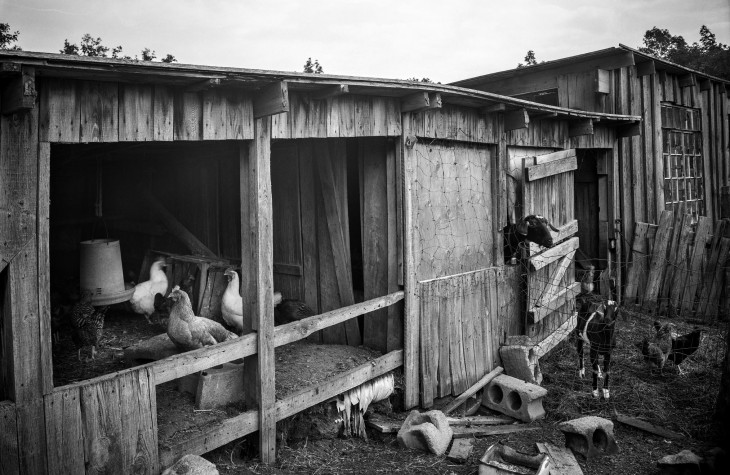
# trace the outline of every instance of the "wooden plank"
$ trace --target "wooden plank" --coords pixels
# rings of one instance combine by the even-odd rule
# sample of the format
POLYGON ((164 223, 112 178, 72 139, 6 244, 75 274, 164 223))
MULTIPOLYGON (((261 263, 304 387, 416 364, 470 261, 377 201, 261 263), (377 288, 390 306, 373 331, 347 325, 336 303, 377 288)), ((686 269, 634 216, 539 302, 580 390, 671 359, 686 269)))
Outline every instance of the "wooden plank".
POLYGON ((450 360, 451 333, 449 329, 451 317, 447 309, 447 304, 449 300, 448 287, 448 279, 441 279, 434 282, 439 301, 439 308, 444 310, 439 312, 438 323, 438 355, 439 359, 438 364, 438 372, 437 391, 439 397, 443 397, 452 393, 452 375, 449 362, 450 360))
POLYGON ((46 142, 75 143, 79 142, 80 118, 80 112, 77 94, 77 84, 76 80, 48 78, 44 82, 41 89, 39 135, 40 141, 46 142))
POLYGON ((537 255, 530 256, 529 260, 531 268, 536 271, 561 258, 567 254, 578 249, 579 245, 579 240, 577 237, 573 237, 553 247, 548 249, 537 255))
POLYGON ((656 306, 656 301, 664 275, 667 261, 666 256, 672 231, 672 224, 674 215, 672 211, 663 211, 660 218, 659 226, 654 243, 652 257, 644 297, 644 306, 647 310, 656 306))
POLYGON ((433 332, 433 322, 439 320, 439 303, 432 284, 419 284, 420 292, 420 317, 421 325, 420 340, 421 394, 421 406, 425 408, 429 408, 433 406, 434 392, 434 385, 436 377, 437 369, 434 365, 434 340, 436 336, 433 332))
POLYGON ((513 425, 497 426, 478 426, 468 427, 458 426, 452 428, 453 434, 453 438, 457 440, 459 439, 477 437, 482 437, 506 434, 534 430, 540 429, 539 427, 529 424, 511 424, 513 425))
POLYGON ((419 111, 425 110, 431 107, 431 104, 428 92, 422 91, 406 96, 402 98, 400 103, 401 107, 401 112, 404 113, 419 111))
POLYGON ((47 473, 47 466, 46 453, 47 448, 45 428, 45 413, 43 400, 39 398, 25 403, 16 405, 17 427, 17 436, 19 451, 20 473, 26 474, 47 473))
MULTIPOLYGON (((446 303, 446 316, 448 316, 450 345, 449 350, 449 363, 452 380, 452 388, 455 393, 460 393, 464 391, 469 387, 467 378, 466 367, 466 362, 464 356, 464 337, 462 333, 462 300, 457 296, 459 291, 456 283, 451 279, 444 282, 447 289, 448 299, 446 303)), ((422 324, 422 329, 425 325, 426 324, 422 324)))
POLYGON ((654 74, 656 73, 655 62, 651 60, 643 62, 636 64, 637 76, 641 76, 640 77, 654 74))
POLYGON ((173 134, 174 140, 187 141, 195 141, 203 139, 203 106, 201 92, 178 91, 174 95, 173 110, 173 134))
POLYGON ((527 181, 532 181, 570 171, 577 170, 577 157, 573 156, 559 160, 552 161, 545 163, 529 166, 525 170, 525 177, 527 181))
POLYGON ((688 271, 688 276, 686 288, 682 300, 682 307, 683 312, 689 313, 693 310, 698 287, 702 279, 701 269, 705 254, 706 244, 711 231, 712 219, 708 217, 699 216, 697 226, 694 235, 694 243, 691 249, 689 260, 687 265, 688 271))
POLYGON ((577 313, 574 313, 558 328, 548 336, 537 344, 534 349, 539 358, 544 356, 568 336, 576 326, 577 322, 577 313))
POLYGON ((150 85, 126 84, 119 84, 119 140, 136 142, 145 141, 150 141, 155 139, 155 119, 156 115, 154 105, 154 88, 150 85))
MULTIPOLYGON (((397 190, 400 175, 397 163, 395 141, 388 141, 386 152, 386 170, 387 206, 388 274, 388 294, 395 292, 399 289, 399 278, 402 274, 402 252, 402 243, 399 244, 399 238, 402 222, 399 207, 400 196, 397 190)), ((403 348, 403 329, 402 304, 388 306, 387 314, 387 352, 403 348)))
MULTIPOLYGON (((475 335, 474 324, 474 319, 478 316, 473 307, 474 293, 478 292, 478 288, 472 285, 471 278, 475 276, 473 275, 459 277, 456 281, 458 288, 457 298, 461 301, 461 331, 464 350, 464 357, 466 373, 466 382, 470 385, 477 381, 478 377, 476 371, 476 361, 477 357, 474 342, 475 335)), ((434 334, 434 340, 438 337, 434 334)))
POLYGON ((249 158, 249 170, 251 189, 257 192, 248 196, 252 200, 251 217, 252 225, 253 267, 251 271, 254 276, 255 295, 254 306, 254 317, 258 346, 258 395, 260 428, 259 432, 260 456, 263 463, 267 464, 274 463, 276 455, 275 381, 274 383, 275 361, 273 339, 274 333, 273 308, 273 271, 272 266, 273 256, 271 175, 270 170, 270 142, 271 118, 258 118, 255 123, 255 138, 250 145, 249 158))
POLYGON ((505 132, 513 130, 524 129, 528 127, 530 122, 530 119, 526 109, 520 109, 512 111, 508 111, 504 113, 504 123, 503 127, 505 132))
POLYGON ((80 142, 117 142, 119 137, 118 110, 118 83, 87 81, 81 81, 79 95, 80 111, 80 142))
MULTIPOLYGON (((578 231, 578 219, 573 219, 567 223, 561 226, 555 226, 558 228, 558 232, 550 230, 549 231, 552 237, 554 243, 559 243, 569 237, 575 235, 578 231)), ((530 255, 534 255, 541 252, 541 247, 535 243, 529 241, 530 251, 530 255)))
MULTIPOLYGON (((730 238, 722 237, 718 246, 717 259, 714 269, 714 274, 710 274, 712 279, 711 284, 711 289, 706 300, 702 299, 701 304, 704 303, 704 317, 716 318, 719 314, 719 297, 723 289, 723 278, 728 257, 730 254, 730 238)), ((710 282, 706 282, 708 285, 710 282)))
MULTIPOLYGON (((377 141, 359 141, 359 155, 362 165, 363 190, 367 190, 362 196, 362 247, 364 298, 369 299, 388 294, 389 253, 388 244, 388 206, 387 169, 385 142, 380 140, 377 141)), ((383 309, 365 319, 363 330, 363 344, 383 352, 387 350, 388 328, 388 310, 383 309)))
POLYGON ((323 100, 331 97, 335 97, 340 95, 349 94, 349 86, 346 84, 336 84, 338 85, 327 86, 313 92, 311 96, 312 100, 323 100))
POLYGON ((544 301, 538 306, 533 306, 528 312, 528 323, 534 324, 540 321, 556 310, 560 308, 567 303, 575 299, 575 297, 581 292, 581 286, 580 282, 574 282, 567 287, 561 290, 551 299, 545 302, 544 301))
POLYGON ((679 76, 679 87, 681 88, 692 87, 696 85, 696 78, 694 74, 692 73, 688 73, 683 75, 679 76))
POLYGON ((688 248, 693 232, 692 219, 691 215, 685 215, 680 231, 679 229, 680 234, 675 258, 673 264, 673 277, 669 296, 671 308, 676 312, 679 308, 689 279, 688 271, 690 262, 688 262, 688 248))
POLYGON ((0 401, 0 422, 3 428, 0 432, 0 472, 3 475, 16 475, 20 474, 20 463, 19 459, 20 455, 18 448, 17 420, 15 405, 9 401, 0 401))
POLYGON ((469 388, 461 394, 442 410, 444 414, 448 415, 464 403, 492 380, 503 372, 503 368, 500 366, 497 367, 485 375, 469 388))
POLYGON ((122 461, 123 473, 138 473, 155 474, 159 473, 157 466, 157 433, 153 423, 156 419, 156 408, 151 407, 150 391, 155 392, 155 385, 149 383, 147 369, 136 372, 130 372, 118 378, 119 390, 119 400, 122 422, 120 436, 117 441, 122 447, 122 461))
POLYGON ((585 135, 594 135, 594 125, 592 119, 579 119, 577 120, 572 120, 569 122, 568 135, 570 137, 575 137, 585 135))
POLYGON ((674 440, 684 439, 684 435, 677 433, 642 420, 617 413, 614 417, 617 421, 630 426, 661 437, 674 440))
POLYGON ((643 297, 643 284, 645 283, 649 266, 650 254, 649 256, 647 237, 650 225, 647 223, 641 223, 637 222, 634 228, 634 233, 631 250, 632 253, 624 297, 632 301, 638 297, 643 297))
POLYGON ((2 97, 0 111, 3 115, 9 115, 18 112, 24 112, 35 108, 36 97, 37 97, 35 77, 35 68, 23 66, 20 74, 11 76, 6 82, 2 91, 2 97))
POLYGON ((319 309, 319 289, 317 269, 317 232, 314 166, 311 141, 306 141, 299 148, 300 210, 302 229, 302 247, 304 300, 310 308, 319 309))
POLYGON ((253 100, 253 117, 256 119, 289 111, 290 107, 289 102, 288 83, 283 81, 267 85, 257 92, 253 100))
POLYGON ((153 131, 153 139, 156 141, 172 141, 174 136, 174 128, 173 124, 174 110, 174 95, 170 87, 158 84, 154 86, 153 93, 153 106, 154 115, 152 127, 153 131))
POLYGON ((656 74, 650 76, 652 95, 652 132, 653 138, 652 142, 653 146, 653 157, 647 158, 652 160, 655 165, 655 175, 654 173, 655 185, 654 187, 657 218, 661 216, 661 211, 665 210, 664 186, 663 165, 663 156, 661 120, 661 86, 656 74))
POLYGON ((472 426, 495 425, 513 424, 517 420, 508 416, 467 416, 465 417, 447 417, 446 419, 450 426, 454 427, 457 426, 472 426))
POLYGON ((108 473, 122 468, 122 448, 124 444, 120 438, 122 431, 122 414, 120 408, 120 399, 118 383, 116 379, 100 381, 95 384, 88 384, 81 387, 81 414, 84 444, 84 454, 87 474, 108 473))
POLYGON ((550 475, 583 475, 583 472, 574 455, 569 449, 554 444, 538 442, 536 445, 539 452, 546 454, 550 457, 550 475))
POLYGON ((601 68, 595 70, 594 88, 594 92, 600 94, 608 94, 611 92, 610 75, 609 71, 601 68))
POLYGON ((663 315, 668 310, 672 287, 672 283, 675 273, 677 262, 680 258, 679 256, 684 254, 679 251, 679 246, 685 221, 692 218, 685 214, 685 209, 686 203, 680 203, 678 209, 675 210, 672 235, 668 249, 667 260, 667 270, 664 277, 658 297, 658 312, 663 315))
POLYGON ((37 207, 37 230, 38 267, 37 271, 38 279, 38 307, 40 327, 40 364, 43 369, 41 382, 44 396, 53 390, 53 373, 51 314, 50 289, 50 252, 49 248, 50 234, 49 224, 50 216, 50 143, 42 141, 38 148, 38 184, 37 207))
POLYGON ((652 101, 652 96, 651 77, 641 77, 638 79, 641 84, 641 107, 637 109, 646 120, 642 121, 641 152, 643 159, 645 178, 645 188, 646 222, 657 222, 658 218, 656 200, 656 173, 662 173, 663 168, 662 164, 656 163, 652 160, 654 143, 653 142, 653 135, 651 127, 652 101))

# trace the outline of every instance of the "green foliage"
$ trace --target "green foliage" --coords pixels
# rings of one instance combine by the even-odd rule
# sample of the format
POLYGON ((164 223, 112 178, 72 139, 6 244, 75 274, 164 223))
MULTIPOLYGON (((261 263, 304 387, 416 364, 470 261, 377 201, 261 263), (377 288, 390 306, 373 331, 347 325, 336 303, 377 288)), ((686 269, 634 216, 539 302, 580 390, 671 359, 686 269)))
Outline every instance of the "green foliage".
POLYGON ((304 66, 303 72, 308 73, 321 74, 324 72, 322 67, 316 58, 313 63, 310 56, 305 63, 304 66))
POLYGON ((18 40, 19 31, 11 31, 10 27, 8 23, 0 23, 0 49, 21 50, 19 46, 11 44, 14 43, 18 40))
POLYGON ((536 59, 535 52, 532 50, 528 50, 524 59, 525 63, 526 64, 520 63, 518 63, 517 67, 520 68, 525 66, 529 66, 538 64, 537 60, 536 59))
POLYGON ((668 30, 655 27, 645 33, 643 40, 644 46, 638 49, 643 52, 668 61, 711 75, 730 80, 730 46, 716 42, 716 37, 704 24, 700 29, 700 40, 689 45, 682 36, 672 35, 668 30))

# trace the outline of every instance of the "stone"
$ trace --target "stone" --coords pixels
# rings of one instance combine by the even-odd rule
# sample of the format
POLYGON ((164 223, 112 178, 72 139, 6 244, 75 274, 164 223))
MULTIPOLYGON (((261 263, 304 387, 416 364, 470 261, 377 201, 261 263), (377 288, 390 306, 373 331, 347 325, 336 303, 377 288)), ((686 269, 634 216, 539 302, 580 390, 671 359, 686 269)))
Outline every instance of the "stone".
POLYGON ((500 355, 505 374, 530 383, 540 385, 543 379, 539 364, 539 358, 532 345, 505 345, 500 348, 500 355))
POLYGON ((470 438, 468 439, 465 438, 461 439, 454 439, 454 440, 448 453, 447 458, 452 461, 458 463, 464 463, 467 461, 473 450, 473 441, 476 439, 470 438))
POLYGON ((619 451, 615 438, 613 430, 613 422, 606 419, 594 416, 583 417, 558 424, 558 428, 564 433, 566 441, 566 447, 570 448, 574 453, 581 454, 587 459, 596 456, 614 454, 619 451))
POLYGON ((501 374, 493 379, 486 387, 482 399, 482 404, 489 408, 526 422, 530 422, 545 417, 545 411, 542 404, 542 400, 547 394, 547 390, 537 385, 507 375, 501 374))
POLYGON ((201 457, 196 455, 189 454, 184 456, 174 464, 163 472, 162 475, 219 475, 219 472, 214 464, 201 457))
POLYGON ((238 359, 206 370, 201 372, 198 382, 195 405, 196 409, 210 409, 232 403, 243 401, 244 395, 244 376, 243 372, 244 364, 243 359, 238 359))
POLYGON ((449 425, 445 415, 440 411, 434 410, 423 413, 413 410, 403 423, 397 435, 397 439, 401 447, 425 451, 429 451, 439 456, 443 455, 446 451, 452 438, 453 432, 449 425))
POLYGON ((660 475, 692 475, 702 473, 701 466, 702 459, 691 451, 689 450, 683 450, 676 454, 666 456, 660 459, 657 463, 660 475))
POLYGON ((125 360, 132 361, 136 360, 143 361, 156 361, 183 352, 175 346, 166 333, 163 333, 146 340, 141 341, 124 349, 124 356, 125 360))

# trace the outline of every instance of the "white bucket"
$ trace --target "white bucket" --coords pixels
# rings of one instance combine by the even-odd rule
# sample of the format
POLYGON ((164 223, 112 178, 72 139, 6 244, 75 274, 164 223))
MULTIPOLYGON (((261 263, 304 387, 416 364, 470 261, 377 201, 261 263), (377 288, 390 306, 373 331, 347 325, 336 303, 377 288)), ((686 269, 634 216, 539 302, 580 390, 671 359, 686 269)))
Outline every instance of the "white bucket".
POLYGON ((92 293, 91 302, 94 306, 108 305, 129 300, 134 289, 125 290, 121 257, 120 244, 118 240, 106 239, 97 239, 80 242, 80 288, 82 292, 86 291, 92 293))

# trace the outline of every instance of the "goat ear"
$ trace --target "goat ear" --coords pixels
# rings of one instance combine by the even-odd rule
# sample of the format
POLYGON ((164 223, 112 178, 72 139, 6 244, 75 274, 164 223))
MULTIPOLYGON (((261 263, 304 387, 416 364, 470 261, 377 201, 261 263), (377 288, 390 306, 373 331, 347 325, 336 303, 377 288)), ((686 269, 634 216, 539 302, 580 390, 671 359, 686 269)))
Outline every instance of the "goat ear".
POLYGON ((515 229, 518 233, 523 235, 527 235, 528 228, 528 224, 527 220, 524 218, 517 222, 515 229))
POLYGON ((558 229, 547 220, 548 219, 542 216, 537 216, 537 218, 555 232, 559 232, 559 229, 558 229))

